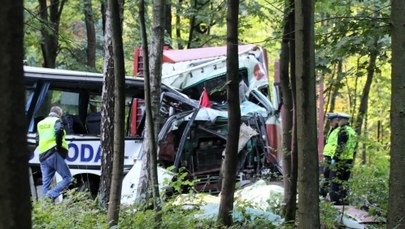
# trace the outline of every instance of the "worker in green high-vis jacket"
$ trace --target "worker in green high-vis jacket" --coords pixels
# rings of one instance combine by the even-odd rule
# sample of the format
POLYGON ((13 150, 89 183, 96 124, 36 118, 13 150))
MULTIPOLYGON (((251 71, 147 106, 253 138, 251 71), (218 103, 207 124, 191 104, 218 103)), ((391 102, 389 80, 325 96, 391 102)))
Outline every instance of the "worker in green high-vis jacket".
POLYGON ((357 142, 357 135, 353 128, 349 124, 350 115, 343 113, 338 113, 338 118, 339 130, 337 138, 337 146, 335 151, 332 157, 332 161, 331 163, 333 167, 330 174, 331 182, 330 200, 336 205, 344 205, 348 204, 347 199, 348 180, 349 180, 354 159, 357 142))
POLYGON ((65 189, 68 187, 72 179, 71 173, 65 161, 68 153, 68 145, 65 139, 66 133, 61 118, 63 114, 63 110, 57 106, 53 106, 50 110, 49 116, 39 122, 37 126, 38 131, 39 143, 38 147, 40 164, 42 175, 43 191, 43 195, 53 200, 57 198, 61 193, 65 189), (54 176, 56 171, 62 178, 62 181, 51 190, 51 183, 54 176))
POLYGON ((323 151, 323 160, 322 167, 324 179, 321 186, 320 193, 321 196, 326 197, 327 193, 329 193, 330 189, 330 174, 332 157, 334 154, 336 150, 337 144, 337 139, 339 130, 338 125, 337 113, 328 113, 327 118, 329 122, 329 126, 330 128, 326 137, 326 140, 325 145, 323 151))

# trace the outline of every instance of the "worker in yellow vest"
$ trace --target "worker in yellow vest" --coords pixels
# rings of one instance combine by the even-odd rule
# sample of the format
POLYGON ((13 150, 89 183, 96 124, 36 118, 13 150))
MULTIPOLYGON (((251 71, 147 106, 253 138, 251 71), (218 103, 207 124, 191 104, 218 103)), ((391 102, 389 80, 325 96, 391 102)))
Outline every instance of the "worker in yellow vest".
POLYGON ((350 115, 343 113, 338 113, 338 117, 339 131, 337 139, 337 147, 332 158, 332 164, 335 165, 331 172, 331 183, 330 200, 336 205, 347 205, 347 188, 355 155, 355 151, 357 143, 357 135, 353 128, 349 124, 350 115))
POLYGON ((327 193, 329 193, 330 187, 330 173, 332 157, 334 155, 337 145, 337 139, 339 130, 338 125, 337 113, 328 113, 327 118, 329 122, 329 130, 326 139, 325 145, 323 151, 323 158, 324 158, 322 166, 324 179, 321 186, 320 193, 321 196, 326 197, 327 193))
POLYGON ((43 191, 43 195, 53 200, 60 195, 62 191, 68 187, 72 179, 70 171, 65 161, 68 153, 68 146, 65 137, 66 133, 61 118, 63 114, 63 110, 57 106, 53 106, 50 111, 49 116, 39 122, 37 126, 39 141, 38 147, 40 164, 42 175, 43 191), (51 183, 54 176, 56 171, 62 178, 62 182, 58 183, 51 191, 51 183))

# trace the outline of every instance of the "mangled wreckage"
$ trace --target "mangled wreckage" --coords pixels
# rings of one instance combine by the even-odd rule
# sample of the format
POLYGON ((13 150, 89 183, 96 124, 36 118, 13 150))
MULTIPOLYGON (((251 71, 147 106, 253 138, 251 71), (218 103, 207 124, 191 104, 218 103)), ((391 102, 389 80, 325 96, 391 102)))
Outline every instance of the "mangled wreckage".
MULTIPOLYGON (((216 47, 212 48, 206 48, 182 50, 164 50, 162 82, 187 95, 189 97, 167 96, 162 97, 168 101, 161 104, 172 104, 168 107, 162 106, 161 110, 167 118, 159 135, 159 161, 163 167, 174 166, 176 170, 184 166, 189 173, 191 179, 198 179, 199 181, 195 188, 199 191, 209 192, 213 194, 220 192, 221 165, 226 144, 227 134, 226 69, 226 47, 216 47), (172 115, 178 104, 188 104, 189 107, 172 115)), ((281 145, 280 97, 277 82, 273 86, 273 102, 269 100, 269 87, 266 51, 260 47, 252 45, 239 46, 240 88, 240 103, 242 122, 239 143, 238 170, 238 181, 245 181, 258 178, 276 172, 281 172, 281 153, 278 149, 281 145)))
MULTIPOLYGON (((161 130, 158 136, 159 147, 158 164, 164 168, 174 166, 176 170, 183 167, 188 171, 190 179, 199 179, 196 189, 202 192, 219 193, 220 170, 227 137, 227 115, 225 96, 225 65, 224 48, 213 48, 206 53, 217 54, 198 59, 185 59, 181 60, 176 58, 183 55, 171 50, 165 51, 165 58, 163 69, 161 103, 161 130), (202 92, 207 93, 211 107, 200 106, 202 92)), ((37 149, 37 135, 36 124, 47 115, 51 106, 57 104, 65 110, 64 122, 67 129, 68 156, 66 160, 73 175, 77 181, 74 185, 82 189, 88 188, 93 195, 97 195, 101 172, 100 128, 101 118, 101 97, 103 78, 101 74, 61 70, 25 67, 26 103, 26 114, 29 125, 27 132, 32 176, 32 196, 40 196, 41 174, 37 149)), ((281 145, 281 128, 278 108, 279 100, 277 86, 273 87, 274 100, 272 105, 268 98, 269 92, 265 53, 259 46, 240 46, 241 96, 241 113, 243 122, 241 128, 238 168, 238 180, 249 180, 280 169, 281 153, 278 149, 281 145)), ((123 194, 132 193, 136 183, 128 174, 139 174, 139 166, 134 166, 142 154, 143 135, 145 119, 143 78, 139 77, 127 77, 125 85, 125 116, 125 139, 124 182, 123 187, 132 190, 123 190, 123 194)), ((187 50, 191 52, 196 51, 201 56, 201 50, 187 50)))

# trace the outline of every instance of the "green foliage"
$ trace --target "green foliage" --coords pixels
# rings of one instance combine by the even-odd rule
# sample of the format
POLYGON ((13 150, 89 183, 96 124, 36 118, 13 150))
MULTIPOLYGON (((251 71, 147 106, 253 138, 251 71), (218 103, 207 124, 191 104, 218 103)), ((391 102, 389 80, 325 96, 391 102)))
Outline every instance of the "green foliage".
POLYGON ((372 215, 385 217, 387 212, 388 204, 388 191, 389 169, 389 161, 383 156, 379 156, 372 164, 360 165, 356 165, 350 180, 349 180, 351 191, 350 189, 349 199, 351 204, 363 209, 367 210, 372 215))
POLYGON ((33 211, 32 216, 33 228, 48 229, 46 228, 52 229, 56 228, 61 229, 66 228, 108 228, 107 224, 105 224, 106 218, 106 214, 98 208, 97 203, 90 197, 89 193, 82 192, 78 192, 75 190, 71 190, 67 192, 65 199, 59 203, 53 204, 48 198, 33 204, 33 211))
POLYGON ((338 210, 329 202, 327 202, 322 199, 320 201, 320 217, 321 223, 323 227, 321 228, 329 229, 336 228, 336 224, 337 226, 339 223, 338 217, 339 215, 338 210))
POLYGON ((274 214, 281 215, 283 214, 283 209, 285 206, 284 200, 283 197, 284 196, 283 193, 281 193, 273 192, 268 201, 270 208, 266 210, 268 210, 274 213, 274 214))
MULTIPOLYGON (((201 180, 197 179, 192 180, 189 178, 189 174, 186 169, 187 168, 181 167, 178 172, 173 173, 174 179, 170 180, 165 180, 164 182, 164 186, 167 186, 172 188, 175 192, 180 194, 184 192, 184 190, 188 190, 190 192, 188 193, 193 193, 193 187, 201 180)), ((173 172, 174 170, 174 166, 171 166, 167 168, 168 170, 173 172)))
POLYGON ((195 215, 199 213, 198 206, 190 205, 186 207, 181 204, 173 199, 170 201, 163 204, 161 212, 158 213, 152 210, 138 211, 136 206, 126 206, 121 208, 119 225, 117 226, 120 228, 156 228, 179 229, 198 228, 202 229, 215 228, 222 228, 216 224, 216 218, 208 219, 198 219, 195 215), (159 226, 155 220, 156 214, 161 214, 162 218, 162 222, 159 226))
MULTIPOLYGON (((206 204, 202 195, 189 194, 179 196, 165 200, 162 204, 161 212, 157 212, 149 208, 144 208, 153 205, 145 203, 143 206, 135 205, 121 205, 118 228, 156 228, 179 229, 197 228, 201 229, 218 228, 226 228, 216 222, 216 217, 208 218, 201 218, 202 212, 201 206, 206 204), (155 219, 158 213, 162 216, 162 223, 158 225, 155 219)), ((33 207, 33 228, 98 228, 102 229, 110 227, 106 223, 106 212, 100 209, 98 205, 97 200, 93 200, 88 193, 78 192, 75 190, 69 190, 61 202, 54 204, 47 199, 35 203, 33 207)), ((252 207, 247 201, 237 200, 235 203, 235 211, 241 214, 241 215, 230 228, 278 228, 271 223, 265 216, 254 216, 245 209, 252 207)), ((275 196, 274 203, 280 204, 281 196, 275 196)), ((180 181, 175 185, 184 186, 180 181)), ((190 184, 187 180, 185 184, 190 184)))

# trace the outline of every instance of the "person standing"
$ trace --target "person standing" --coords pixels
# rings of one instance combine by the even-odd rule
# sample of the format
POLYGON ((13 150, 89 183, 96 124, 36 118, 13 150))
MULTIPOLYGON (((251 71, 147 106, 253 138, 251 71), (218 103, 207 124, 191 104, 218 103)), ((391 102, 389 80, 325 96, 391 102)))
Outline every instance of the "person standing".
POLYGON ((71 173, 65 161, 68 153, 68 146, 65 137, 66 133, 61 118, 63 114, 63 110, 57 106, 53 106, 50 110, 49 116, 39 122, 37 126, 38 131, 39 143, 38 147, 40 164, 42 175, 43 191, 43 195, 53 200, 59 196, 64 189, 68 187, 72 179, 71 173), (54 176, 56 171, 62 178, 62 182, 58 183, 51 191, 51 183, 54 176))
POLYGON ((355 156, 355 151, 357 143, 357 135, 353 128, 349 124, 350 115, 343 113, 338 113, 338 118, 339 130, 337 140, 337 147, 332 158, 332 165, 335 165, 331 172, 331 183, 330 200, 336 205, 340 205, 347 204, 347 183, 350 177, 351 171, 353 165, 353 161, 355 156))
POLYGON ((329 130, 326 138, 326 142, 323 151, 323 156, 324 160, 322 166, 324 178, 324 180, 321 186, 320 193, 321 196, 326 197, 328 192, 329 192, 330 186, 330 175, 332 156, 333 156, 337 146, 337 142, 338 134, 339 130, 338 125, 337 113, 329 113, 328 112, 327 117, 329 121, 329 130))

